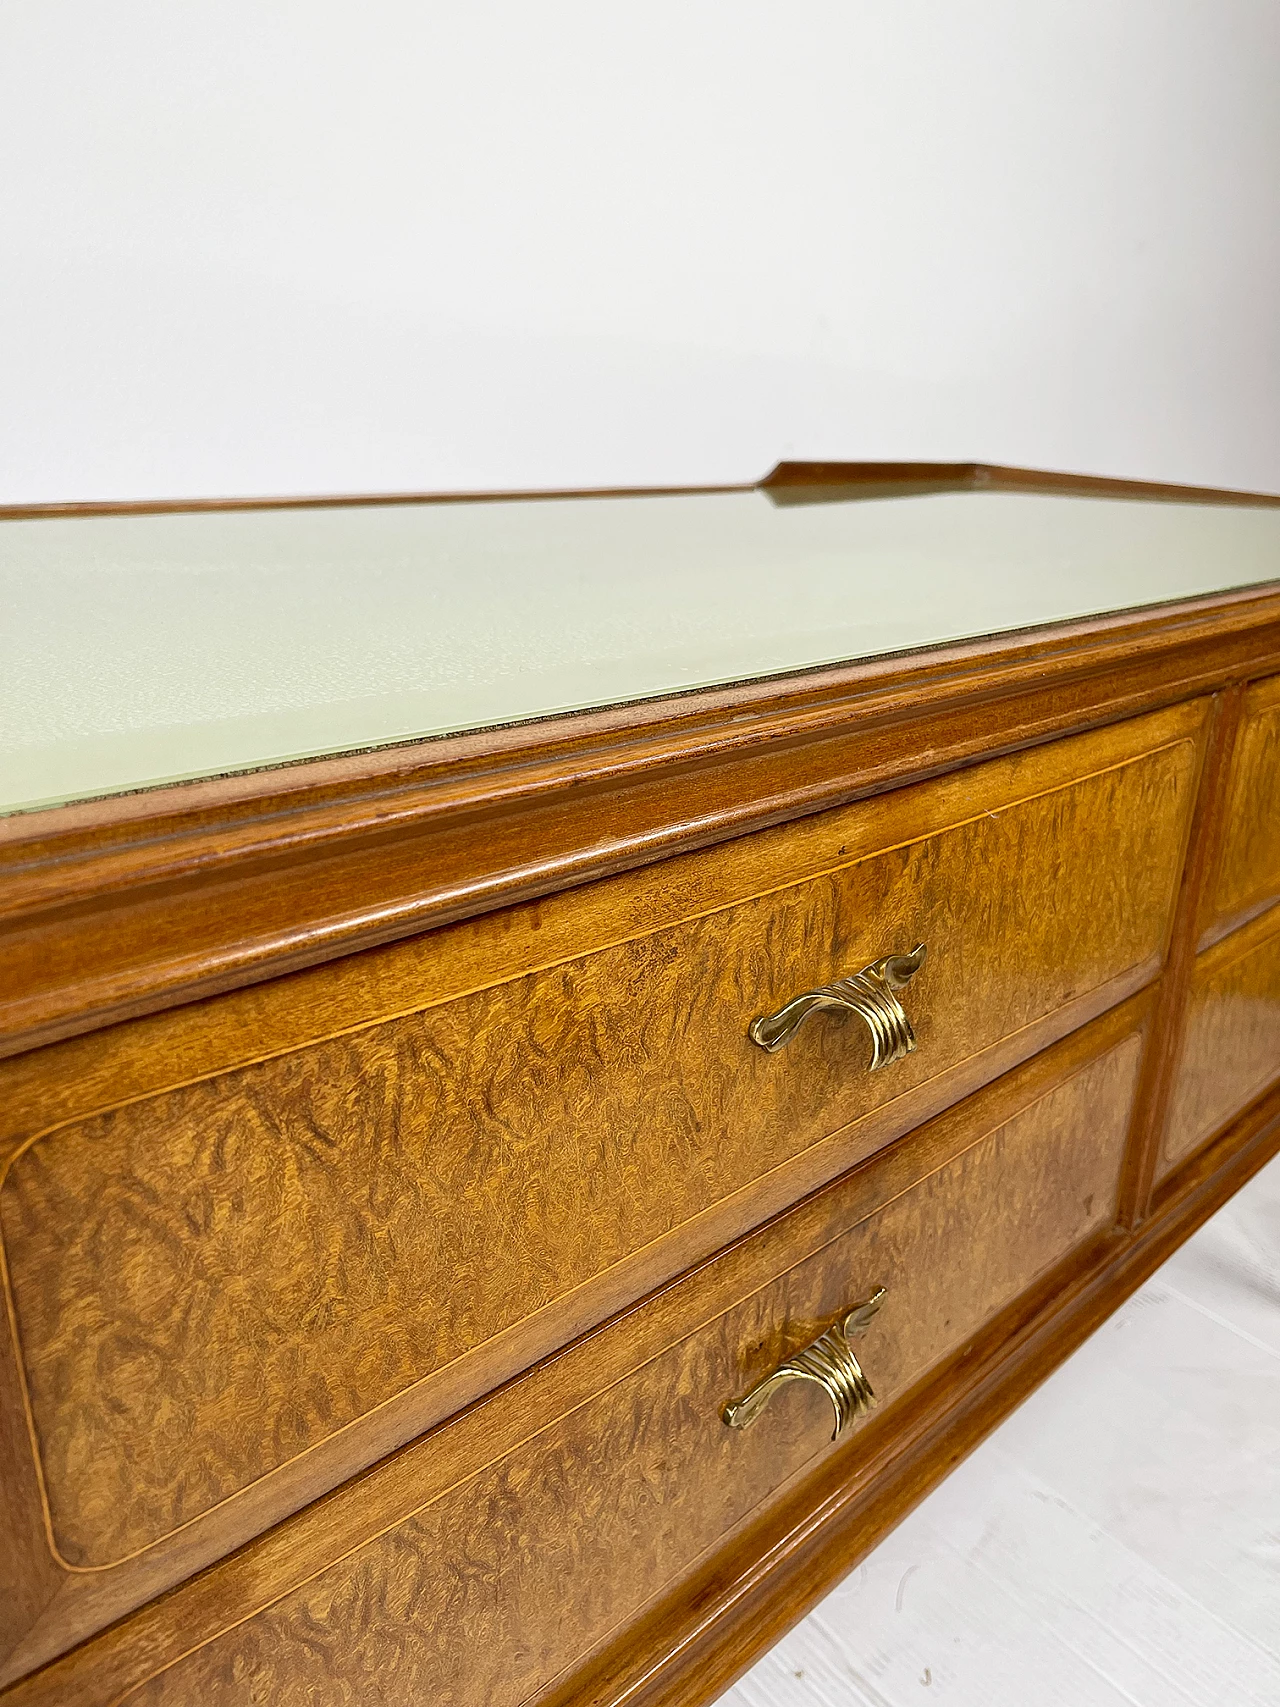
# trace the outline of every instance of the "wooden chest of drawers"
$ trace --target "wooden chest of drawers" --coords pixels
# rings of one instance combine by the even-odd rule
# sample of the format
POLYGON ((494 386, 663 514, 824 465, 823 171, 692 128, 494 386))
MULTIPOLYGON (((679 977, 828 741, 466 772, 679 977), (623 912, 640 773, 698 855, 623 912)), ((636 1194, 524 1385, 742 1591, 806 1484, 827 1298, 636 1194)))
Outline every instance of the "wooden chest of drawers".
POLYGON ((0 1217, 5 1297, 0 1677, 15 1702, 504 1702, 708 1700, 1280 1143, 1280 592, 1264 587, 1014 636, 497 732, 53 807, 8 819, 0 1087, 0 1217))

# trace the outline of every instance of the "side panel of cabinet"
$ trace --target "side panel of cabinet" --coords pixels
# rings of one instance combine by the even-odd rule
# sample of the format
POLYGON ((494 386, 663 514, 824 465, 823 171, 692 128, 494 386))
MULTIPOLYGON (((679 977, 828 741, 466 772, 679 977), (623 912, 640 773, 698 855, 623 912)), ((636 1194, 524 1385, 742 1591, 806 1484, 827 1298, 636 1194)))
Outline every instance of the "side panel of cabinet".
POLYGON ((1183 1038, 1157 1174, 1162 1180, 1184 1159, 1199 1149, 1280 1078, 1280 909, 1279 905, 1202 954, 1195 964, 1187 1005, 1183 1038))
POLYGON ((1201 940, 1210 940, 1280 897, 1280 676, 1254 683, 1245 697, 1218 840, 1220 848, 1216 871, 1209 885, 1201 920, 1201 940))

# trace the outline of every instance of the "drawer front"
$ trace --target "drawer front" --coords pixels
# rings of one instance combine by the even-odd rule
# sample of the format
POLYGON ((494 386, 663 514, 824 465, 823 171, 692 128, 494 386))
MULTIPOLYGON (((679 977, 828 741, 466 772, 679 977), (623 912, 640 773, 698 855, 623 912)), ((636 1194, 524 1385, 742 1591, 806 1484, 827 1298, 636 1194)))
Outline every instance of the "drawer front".
POLYGON ((1276 907, 1199 956, 1189 994, 1184 1034, 1158 1174, 1162 1177, 1218 1133, 1280 1077, 1280 907, 1276 907))
POLYGON ((729 1531, 833 1451, 859 1452, 860 1421, 830 1445, 835 1410, 821 1388, 797 1380, 779 1388, 748 1429, 727 1428, 721 1411, 878 1286, 888 1289, 881 1309, 854 1345, 880 1401, 875 1427, 892 1432, 895 1403, 1064 1256, 1111 1223, 1142 1043, 1132 1003, 1020 1069, 572 1349, 318 1506, 104 1639, 33 1682, 30 1704, 76 1686, 76 1700, 227 1707, 348 1702, 501 1707, 529 1700, 683 1574, 729 1531), (469 1458, 449 1445, 469 1432, 469 1458), (337 1562, 316 1569, 317 1544, 337 1562))
POLYGON ((10 1305, 54 1569, 116 1574, 98 1602, 116 1612, 243 1540, 893 1138, 1151 978, 1162 957, 1198 766, 1202 708, 1192 705, 1036 751, 318 971, 41 1052, 35 1067, 12 1063, 12 1120, 64 1105, 64 1118, 12 1147, 0 1199, 10 1305), (748 1039, 752 1019, 918 939, 930 955, 903 997, 920 1041, 916 1053, 875 1074, 862 1021, 816 1014, 774 1055, 748 1039))
POLYGON ((1209 889, 1203 927, 1210 936, 1280 897, 1280 676, 1255 683, 1248 692, 1232 759, 1223 823, 1222 844, 1215 878, 1209 889))

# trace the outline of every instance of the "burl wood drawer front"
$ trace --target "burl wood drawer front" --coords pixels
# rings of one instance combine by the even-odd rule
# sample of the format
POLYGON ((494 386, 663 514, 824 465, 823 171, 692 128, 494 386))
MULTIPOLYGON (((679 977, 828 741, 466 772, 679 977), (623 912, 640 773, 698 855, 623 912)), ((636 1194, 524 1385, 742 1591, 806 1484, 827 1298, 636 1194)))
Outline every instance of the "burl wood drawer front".
POLYGON ((21 1396, 27 1411, 47 1581, 73 1570, 94 1578, 67 1591, 105 1618, 197 1568, 816 1186, 1150 979, 1163 953, 1198 766, 1202 708, 1195 704, 1010 758, 530 906, 6 1063, 0 1084, 10 1135, 0 1211, 21 1396), (920 1041, 917 1053, 874 1075, 862 1023, 818 1013, 775 1055, 750 1042, 747 1025, 797 994, 923 939, 930 955, 904 996, 920 1041))
POLYGON ((1280 897, 1280 676, 1253 684, 1246 697, 1232 759, 1221 833, 1221 848, 1215 876, 1208 889, 1201 926, 1208 940, 1280 897))
POLYGON ((835 1411, 821 1389, 798 1382, 780 1387, 749 1429, 727 1428, 721 1411, 880 1285, 888 1290, 880 1311, 853 1345, 880 1402, 876 1426, 892 1428, 895 1402, 1064 1256, 1110 1224, 1141 1047, 1142 997, 1067 1040, 512 1385, 77 1654, 17 1694, 21 1703, 43 1702, 75 1684, 77 1702, 216 1707, 341 1703, 503 1707, 532 1699, 795 1477, 816 1468, 832 1450, 859 1451, 859 1421, 830 1446, 835 1411))
POLYGON ((1158 1173, 1161 1178, 1220 1131, 1280 1077, 1280 906, 1272 909, 1198 957, 1188 1000, 1184 1034, 1158 1173))

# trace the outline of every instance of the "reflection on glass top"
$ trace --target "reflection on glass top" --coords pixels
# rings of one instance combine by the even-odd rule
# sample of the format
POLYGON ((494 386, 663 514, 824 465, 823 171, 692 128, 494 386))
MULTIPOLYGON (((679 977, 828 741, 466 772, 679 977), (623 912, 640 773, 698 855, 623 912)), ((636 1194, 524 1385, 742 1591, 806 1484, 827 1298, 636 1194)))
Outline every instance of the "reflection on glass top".
POLYGON ((1280 510, 998 493, 962 493, 779 507, 758 491, 729 494, 202 513, 0 521, 0 812, 633 700, 1137 606, 1280 578, 1280 510))

